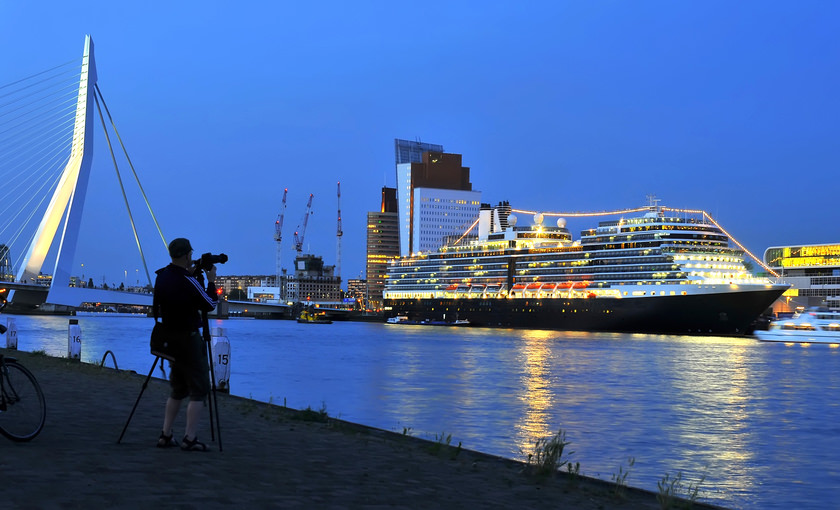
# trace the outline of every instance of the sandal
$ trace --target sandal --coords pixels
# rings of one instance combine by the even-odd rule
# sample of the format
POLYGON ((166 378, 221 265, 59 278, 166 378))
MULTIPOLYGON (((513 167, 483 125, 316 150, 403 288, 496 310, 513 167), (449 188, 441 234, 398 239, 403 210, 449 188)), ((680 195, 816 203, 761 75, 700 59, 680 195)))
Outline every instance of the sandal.
POLYGON ((182 450, 187 451, 207 451, 207 446, 203 443, 199 441, 196 436, 193 440, 189 440, 186 435, 180 445, 182 450))
POLYGON ((180 445, 174 438, 172 432, 168 436, 161 432, 156 446, 159 448, 163 448, 176 447, 180 445))

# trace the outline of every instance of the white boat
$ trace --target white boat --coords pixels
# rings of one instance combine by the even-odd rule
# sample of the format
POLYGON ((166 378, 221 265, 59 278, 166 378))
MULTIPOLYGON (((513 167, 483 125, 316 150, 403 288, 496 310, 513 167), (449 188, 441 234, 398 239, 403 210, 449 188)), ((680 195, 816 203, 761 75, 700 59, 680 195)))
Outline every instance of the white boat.
POLYGON ((798 343, 840 344, 840 312, 817 307, 812 307, 787 319, 780 319, 771 323, 768 330, 764 331, 758 330, 753 333, 761 341, 775 342, 798 343))
POLYGON ((395 317, 390 317, 386 320, 386 324, 396 324, 407 323, 408 321, 408 317, 404 316, 393 316, 395 317))

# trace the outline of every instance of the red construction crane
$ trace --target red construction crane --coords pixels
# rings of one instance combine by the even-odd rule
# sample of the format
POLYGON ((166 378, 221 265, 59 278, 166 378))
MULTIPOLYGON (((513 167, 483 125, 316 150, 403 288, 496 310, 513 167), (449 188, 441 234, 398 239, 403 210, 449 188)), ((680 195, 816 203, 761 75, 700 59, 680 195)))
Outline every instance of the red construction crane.
POLYGON ((284 189, 282 201, 281 211, 275 223, 275 231, 274 238, 277 244, 276 261, 276 286, 280 288, 282 269, 282 265, 281 261, 282 257, 281 245, 282 237, 282 229, 286 205, 286 201, 288 189, 284 189))
POLYGON ((307 204, 305 214, 302 220, 302 228, 299 224, 294 234, 295 248, 298 254, 301 254, 304 240, 305 233, 309 217, 311 213, 311 206, 314 194, 310 194, 307 204))
POLYGON ((337 227, 337 246, 336 271, 335 276, 340 278, 341 274, 341 239, 343 235, 341 220, 340 197, 340 181, 337 184, 337 202, 338 206, 337 227))

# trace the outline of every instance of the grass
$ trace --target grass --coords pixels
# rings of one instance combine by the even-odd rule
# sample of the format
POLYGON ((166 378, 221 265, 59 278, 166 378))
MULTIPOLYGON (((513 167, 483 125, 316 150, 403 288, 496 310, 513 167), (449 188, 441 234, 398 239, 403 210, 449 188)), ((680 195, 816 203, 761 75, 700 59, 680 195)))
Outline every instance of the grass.
MULTIPOLYGON (((547 438, 540 438, 535 442, 533 452, 528 454, 526 470, 538 476, 544 476, 553 475, 565 465, 569 464, 568 456, 575 452, 566 452, 566 447, 571 443, 566 440, 564 431, 561 428, 553 437, 547 438)), ((579 462, 574 470, 579 473, 579 462)))
POLYGON ((627 486, 626 480, 631 468, 635 465, 635 457, 628 457, 628 465, 625 471, 623 466, 619 466, 619 470, 617 474, 612 474, 613 488, 614 494, 619 497, 623 497, 625 493, 627 486))
POLYGON ((310 406, 292 416, 292 419, 302 421, 326 423, 329 418, 326 408, 326 404, 322 401, 322 407, 317 411, 313 410, 310 406))
POLYGON ((657 484, 658 489, 657 500, 663 510, 668 510, 674 508, 691 508, 698 498, 700 486, 706 478, 704 474, 697 483, 684 482, 681 470, 672 478, 667 472, 664 476, 657 484))
POLYGON ((449 454, 450 460, 456 460, 462 449, 462 444, 460 441, 457 447, 450 446, 452 438, 451 434, 446 435, 443 431, 440 435, 435 434, 435 441, 429 448, 429 452, 435 455, 449 454))

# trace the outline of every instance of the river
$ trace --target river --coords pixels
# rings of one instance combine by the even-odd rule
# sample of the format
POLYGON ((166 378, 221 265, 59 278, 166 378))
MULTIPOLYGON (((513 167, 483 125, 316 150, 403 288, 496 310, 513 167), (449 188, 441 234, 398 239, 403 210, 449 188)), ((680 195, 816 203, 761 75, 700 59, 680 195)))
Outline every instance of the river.
MULTIPOLYGON (((231 346, 230 381, 232 394, 299 408, 326 409, 329 416, 430 439, 451 435, 454 445, 524 461, 537 439, 565 431, 571 462, 579 462, 581 474, 608 480, 628 470, 627 484, 657 492, 657 482, 680 473, 686 483, 700 483, 700 500, 738 509, 830 508, 840 499, 840 350, 834 346, 763 343, 751 337, 733 338, 404 326, 369 323, 299 324, 293 321, 211 320, 211 327, 224 327, 231 346)), ((80 317, 82 362, 100 363, 106 351, 112 351, 119 367, 147 375, 155 359, 147 351, 152 319, 116 317, 80 317)), ((68 317, 13 316, 18 327, 18 349, 67 356, 68 317)))

